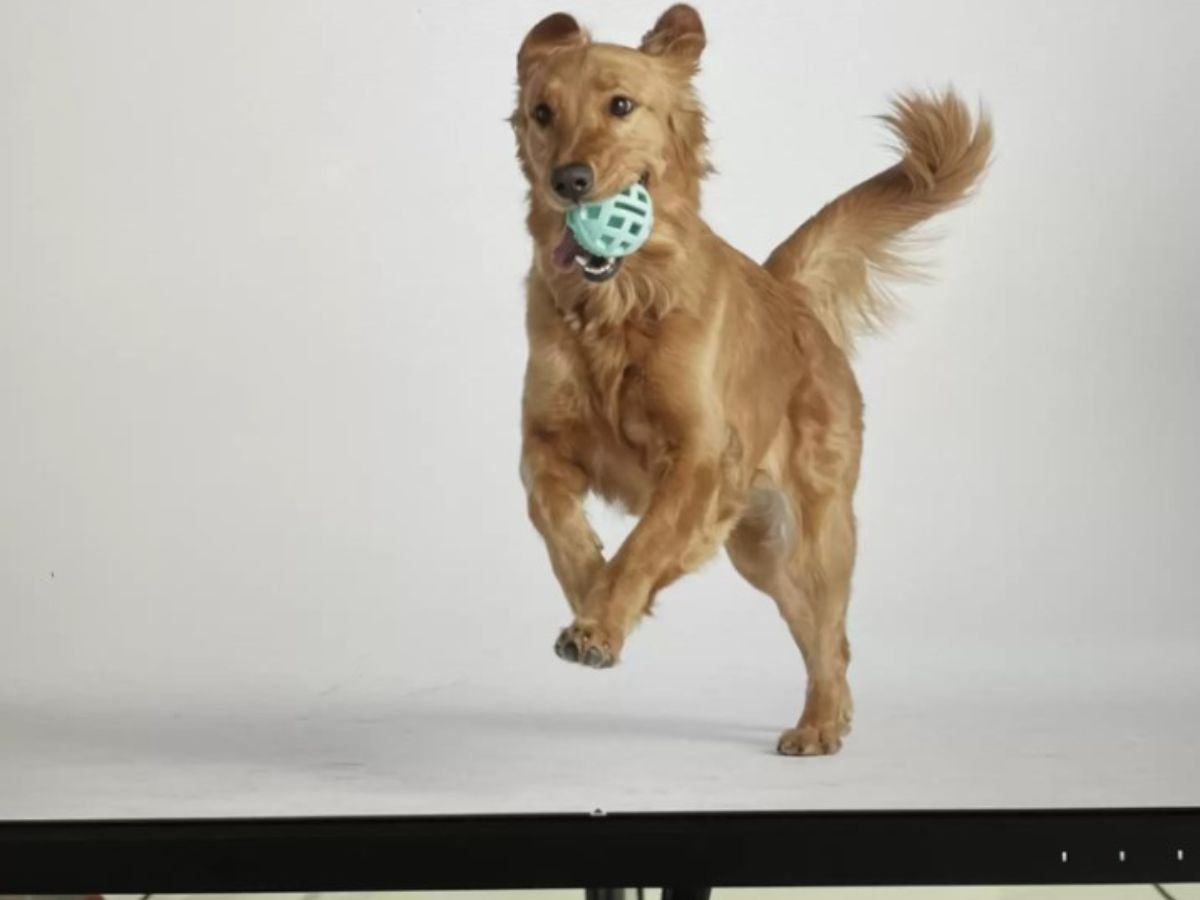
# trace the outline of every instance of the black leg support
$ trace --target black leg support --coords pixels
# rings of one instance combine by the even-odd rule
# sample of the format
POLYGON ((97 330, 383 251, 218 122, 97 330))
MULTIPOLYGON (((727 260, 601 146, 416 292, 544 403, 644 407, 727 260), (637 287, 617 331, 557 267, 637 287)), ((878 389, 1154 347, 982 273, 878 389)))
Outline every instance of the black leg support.
POLYGON ((586 900, 626 900, 627 892, 625 888, 587 888, 585 892, 586 900))

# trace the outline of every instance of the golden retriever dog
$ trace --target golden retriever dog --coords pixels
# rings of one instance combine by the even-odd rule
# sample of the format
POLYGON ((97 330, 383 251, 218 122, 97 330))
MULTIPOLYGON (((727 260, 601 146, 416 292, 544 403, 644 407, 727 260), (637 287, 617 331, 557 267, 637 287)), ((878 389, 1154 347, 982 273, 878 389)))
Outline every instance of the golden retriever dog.
POLYGON ((533 27, 518 50, 518 103, 511 120, 529 193, 528 228, 535 246, 527 284, 528 363, 523 392, 521 473, 532 523, 540 533, 575 620, 559 636, 555 651, 565 660, 599 668, 612 666, 657 592, 725 547, 738 573, 775 601, 808 670, 806 696, 798 724, 781 735, 777 750, 789 756, 838 752, 852 720, 846 616, 856 549, 856 524, 852 505, 862 450, 862 401, 848 358, 854 333, 879 323, 890 305, 883 278, 907 272, 901 241, 915 226, 964 199, 986 169, 991 148, 991 123, 972 114, 954 94, 900 96, 885 119, 899 145, 901 160, 833 200, 757 264, 712 232, 700 215, 700 184, 708 172, 704 114, 691 85, 706 39, 697 11, 682 3, 665 11, 637 48, 594 42, 570 14, 552 14, 533 27), (566 211, 583 200, 607 197, 640 180, 651 194, 656 219, 645 246, 620 260, 585 253, 564 224, 566 211), (589 491, 622 506, 640 518, 627 539, 609 560, 585 516, 583 502, 589 491))

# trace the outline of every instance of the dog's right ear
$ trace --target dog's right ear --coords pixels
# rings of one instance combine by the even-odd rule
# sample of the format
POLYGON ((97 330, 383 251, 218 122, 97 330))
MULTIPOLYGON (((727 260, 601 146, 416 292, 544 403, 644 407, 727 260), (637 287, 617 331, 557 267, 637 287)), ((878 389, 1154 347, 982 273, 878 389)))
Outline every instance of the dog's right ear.
POLYGON ((534 26, 525 38, 518 53, 518 78, 523 81, 531 69, 550 55, 560 50, 583 46, 587 41, 587 35, 571 15, 560 12, 549 15, 534 26))

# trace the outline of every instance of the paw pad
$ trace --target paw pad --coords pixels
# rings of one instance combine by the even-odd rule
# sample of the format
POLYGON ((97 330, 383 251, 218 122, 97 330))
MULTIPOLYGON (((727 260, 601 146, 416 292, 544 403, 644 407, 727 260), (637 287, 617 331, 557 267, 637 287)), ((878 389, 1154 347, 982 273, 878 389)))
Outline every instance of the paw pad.
POLYGON ((572 625, 560 634, 555 645, 555 653, 564 660, 599 669, 612 667, 616 661, 616 656, 609 648, 608 644, 588 626, 572 625))

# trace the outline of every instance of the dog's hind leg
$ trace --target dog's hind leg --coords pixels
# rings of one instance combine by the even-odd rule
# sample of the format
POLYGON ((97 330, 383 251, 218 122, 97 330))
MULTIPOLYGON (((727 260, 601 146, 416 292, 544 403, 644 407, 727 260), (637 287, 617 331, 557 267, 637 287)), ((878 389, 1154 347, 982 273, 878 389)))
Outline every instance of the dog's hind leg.
POLYGON ((808 676, 805 704, 799 723, 780 737, 778 751, 787 755, 815 755, 836 753, 850 728, 852 702, 847 679, 849 648, 845 627, 854 549, 854 525, 848 497, 807 495, 804 490, 786 491, 761 474, 753 487, 746 510, 725 546, 736 569, 754 586, 774 599, 803 657, 808 676))
POLYGON ((804 656, 808 674, 805 705, 797 726, 785 732, 778 741, 779 752, 788 755, 814 755, 837 752, 843 736, 851 730, 852 702, 847 676, 850 653, 846 629, 846 618, 855 550, 855 525, 849 495, 832 494, 804 499, 803 533, 798 543, 796 558, 800 570, 793 576, 802 588, 794 597, 776 598, 804 656))

